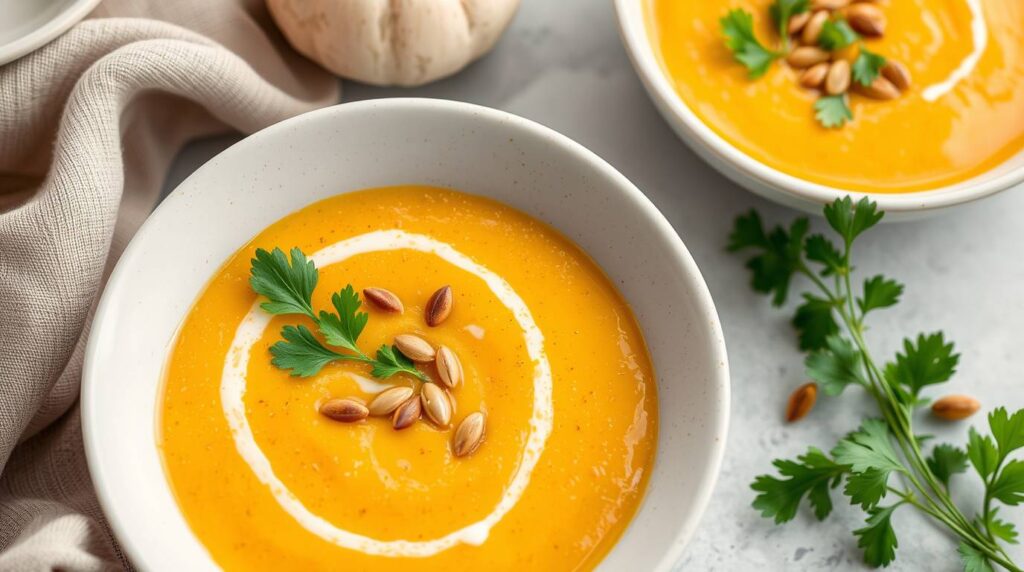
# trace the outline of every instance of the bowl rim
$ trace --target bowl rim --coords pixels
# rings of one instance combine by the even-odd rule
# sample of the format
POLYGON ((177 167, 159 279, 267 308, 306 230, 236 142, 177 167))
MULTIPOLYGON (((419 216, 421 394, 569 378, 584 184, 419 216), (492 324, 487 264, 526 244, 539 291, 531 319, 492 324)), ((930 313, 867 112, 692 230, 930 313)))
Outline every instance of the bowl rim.
MULTIPOLYGON (((708 373, 710 414, 708 430, 713 437, 707 445, 709 455, 704 464, 705 473, 694 493, 693 506, 686 519, 678 522, 678 531, 658 563, 656 570, 670 570, 679 559, 705 513, 719 476, 728 434, 731 392, 727 352, 721 322, 707 285, 694 259, 678 234, 657 207, 627 178, 596 154, 565 135, 531 120, 503 111, 468 103, 430 98, 386 98, 340 104, 301 114, 265 128, 235 143, 199 167, 156 207, 129 242, 111 274, 98 303, 85 353, 80 394, 83 440, 87 463, 100 506, 114 535, 130 561, 144 569, 157 568, 160 564, 147 557, 145 548, 132 534, 123 516, 124 507, 116 500, 118 491, 104 477, 97 405, 101 397, 101 377, 97 357, 112 325, 118 302, 113 297, 133 271, 130 265, 150 235, 155 235, 156 221, 173 214, 168 213, 178 201, 167 201, 204 171, 217 168, 221 156, 245 153, 249 147, 303 124, 315 123, 325 116, 336 114, 356 114, 366 111, 396 110, 445 111, 471 116, 477 121, 485 121, 524 136, 539 138, 555 144, 584 162, 605 177, 637 207, 657 239, 666 242, 683 271, 683 281, 693 293, 692 300, 704 320, 709 345, 708 362, 720 364, 708 373)), ((637 511, 639 515, 646 503, 646 495, 637 511)), ((664 446, 659 440, 659 455, 664 446)))
POLYGON ((100 0, 70 0, 58 13, 38 27, 4 44, 0 44, 0 65, 14 61, 30 53, 48 43, 84 18, 99 4, 100 0))
POLYGON ((671 86, 659 63, 649 36, 644 9, 654 0, 614 0, 616 14, 620 35, 629 57, 646 90, 658 108, 687 144, 696 151, 710 153, 736 169, 747 178, 755 180, 773 192, 801 202, 809 201, 823 205, 848 195, 855 199, 867 196, 877 203, 881 210, 896 213, 930 211, 974 201, 1014 187, 1024 182, 1024 163, 987 180, 974 182, 977 177, 956 183, 928 190, 904 193, 872 193, 840 188, 813 182, 788 174, 755 159, 724 139, 695 114, 671 86))

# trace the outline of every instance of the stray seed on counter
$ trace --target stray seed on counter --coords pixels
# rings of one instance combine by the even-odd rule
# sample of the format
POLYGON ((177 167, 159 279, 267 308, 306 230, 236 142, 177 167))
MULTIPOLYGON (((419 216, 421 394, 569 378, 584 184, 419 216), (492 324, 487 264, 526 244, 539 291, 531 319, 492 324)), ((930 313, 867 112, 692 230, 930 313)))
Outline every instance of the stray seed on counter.
POLYGON ((821 87, 825 80, 826 76, 829 72, 830 66, 827 62, 821 62, 809 68, 801 74, 800 82, 803 87, 810 89, 815 89, 821 87))
POLYGON ((832 63, 828 71, 825 83, 825 91, 830 95, 838 95, 846 92, 850 85, 851 75, 851 68, 848 61, 840 59, 832 63))
POLYGON ((385 390, 375 396, 368 406, 369 415, 374 416, 386 416, 391 414, 403 403, 413 396, 414 391, 411 387, 397 386, 385 390))
POLYGON ((341 422, 350 423, 362 421, 366 419, 369 414, 369 410, 365 404, 354 398, 345 398, 343 399, 332 399, 327 401, 320 406, 319 412, 323 415, 333 420, 341 422))
POLYGON ((792 16, 788 22, 787 31, 789 35, 796 35, 804 28, 810 19, 812 14, 808 10, 799 14, 792 16))
POLYGON ((884 77, 878 76, 870 86, 864 86, 859 84, 855 85, 858 92, 870 98, 878 100, 890 100, 898 98, 900 93, 894 84, 884 77))
POLYGON ((862 35, 869 37, 881 37, 884 33, 887 21, 884 13, 875 5, 868 3, 859 3, 851 5, 846 12, 846 17, 850 27, 862 35))
POLYGON ((819 63, 825 62, 830 59, 830 54, 821 48, 810 46, 802 46, 793 50, 787 58, 787 62, 792 66, 796 68, 807 68, 819 63))
POLYGON ((473 412, 462 420, 455 432, 452 442, 452 451, 455 457, 462 457, 473 453, 479 446, 483 439, 485 427, 485 415, 481 412, 473 412))
POLYGON ((813 46, 817 43, 825 23, 828 19, 829 15, 825 9, 812 14, 805 26, 803 27, 801 35, 801 41, 808 46, 813 46))
POLYGON ((426 341, 418 336, 411 334, 403 334, 395 337, 394 344, 400 352, 414 362, 425 363, 434 361, 436 354, 435 349, 426 341))
POLYGON ((413 396, 405 402, 400 405, 394 412, 392 419, 392 425, 395 430, 401 430, 410 427, 420 418, 422 409, 421 406, 421 401, 419 396, 413 396))
POLYGON ((453 301, 452 288, 446 285, 434 292, 428 301, 425 310, 425 320, 428 326, 432 327, 436 327, 448 318, 452 309, 453 301))
POLYGON ((452 388, 456 387, 462 380, 463 374, 461 363, 456 355, 449 347, 441 345, 437 350, 435 363, 441 380, 447 387, 452 388))
POLYGON ((363 290, 364 297, 380 310, 391 313, 403 313, 404 307, 397 295, 383 288, 368 288, 363 290))
POLYGON ((813 407, 816 402, 817 394, 817 384, 812 382, 802 385, 790 395, 786 415, 787 422, 794 422, 799 420, 806 416, 813 407))
POLYGON ((892 83, 895 87, 901 91, 906 91, 911 85, 911 78, 909 70, 900 62, 892 60, 887 60, 886 64, 882 67, 881 74, 892 83))
POLYGON ((420 398, 422 403, 422 408, 428 419, 440 428, 446 428, 450 423, 452 414, 450 401, 444 390, 434 383, 426 383, 422 385, 420 398))
POLYGON ((979 410, 981 406, 980 402, 976 399, 970 396, 964 395, 950 395, 938 399, 932 406, 932 411, 934 415, 942 419, 950 421, 956 421, 968 418, 979 410))

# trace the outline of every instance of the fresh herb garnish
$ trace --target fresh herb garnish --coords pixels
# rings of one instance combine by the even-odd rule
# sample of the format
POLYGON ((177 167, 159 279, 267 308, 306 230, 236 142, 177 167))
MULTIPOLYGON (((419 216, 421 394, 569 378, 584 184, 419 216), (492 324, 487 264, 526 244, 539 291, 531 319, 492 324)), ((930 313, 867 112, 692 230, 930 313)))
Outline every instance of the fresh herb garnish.
POLYGON ((776 25, 780 38, 783 39, 784 47, 788 49, 789 45, 789 35, 788 30, 790 19, 794 16, 808 11, 810 6, 810 0, 776 0, 769 8, 770 14, 776 25))
POLYGON ((872 52, 861 46, 859 53, 852 67, 852 73, 854 81, 865 87, 870 86, 880 74, 882 69, 886 63, 886 58, 878 54, 872 52))
POLYGON ((734 58, 747 68, 749 78, 755 79, 765 74, 770 66, 781 54, 768 49, 757 40, 753 28, 753 16, 748 12, 741 9, 734 9, 720 20, 722 31, 726 38, 726 44, 733 53, 734 58))
POLYGON ((283 340, 271 346, 272 364, 281 369, 289 370, 293 376, 310 377, 320 372, 324 366, 336 361, 353 361, 365 363, 372 367, 371 375, 382 379, 403 373, 424 381, 430 381, 411 361, 393 346, 384 345, 377 351, 376 358, 369 357, 359 349, 357 342, 369 318, 368 314, 360 312, 361 300, 350 284, 332 296, 333 312, 321 310, 317 315, 312 308, 312 294, 318 282, 318 269, 298 248, 291 249, 291 262, 281 249, 276 248, 271 252, 258 248, 251 262, 250 286, 256 292, 269 300, 261 304, 262 309, 273 315, 293 314, 304 315, 313 321, 319 333, 328 344, 341 349, 344 353, 325 347, 312 331, 304 325, 284 326, 281 333, 283 340))
POLYGON ((899 303, 904 286, 881 275, 867 279, 858 291, 853 288, 852 246, 857 238, 879 222, 883 215, 866 197, 855 204, 848 196, 825 207, 825 217, 840 239, 837 243, 820 234, 808 235, 809 221, 800 218, 789 229, 778 227, 767 233, 756 211, 737 218, 728 249, 757 251, 748 262, 754 290, 772 295, 775 306, 784 303, 796 274, 809 280, 814 294, 806 293, 793 321, 803 350, 810 352, 806 359, 807 374, 822 386, 826 395, 838 395, 848 386, 860 386, 876 403, 880 417, 868 419, 827 453, 814 448, 793 460, 774 460, 779 475, 761 475, 751 484, 757 495, 752 506, 779 524, 793 519, 804 497, 819 520, 832 512, 832 492, 845 481, 841 494, 866 511, 866 526, 852 531, 868 565, 885 567, 895 559, 898 541, 891 517, 901 506, 913 507, 947 527, 959 539, 958 553, 966 571, 991 571, 994 564, 1012 571, 1020 571, 1001 544, 1017 542, 1016 527, 998 517, 999 504, 1013 506, 1024 503, 1024 462, 1009 456, 1024 446, 1024 409, 1011 414, 999 406, 988 415, 989 436, 970 429, 965 449, 952 444, 935 444, 927 458, 922 450, 926 438, 913 432, 914 412, 929 401, 922 394, 930 387, 948 381, 954 373, 960 357, 941 332, 909 338, 891 363, 879 366, 864 340, 866 315, 899 303), (972 466, 985 490, 976 518, 970 520, 954 502, 948 489, 956 476, 966 472, 972 466))
POLYGON ((852 112, 848 104, 848 98, 846 94, 839 94, 830 96, 822 96, 816 101, 814 106, 816 119, 826 128, 835 128, 842 127, 848 121, 852 120, 853 116, 852 112))
POLYGON ((860 36, 853 30, 845 19, 839 18, 840 19, 828 20, 823 25, 818 41, 820 46, 825 49, 831 51, 841 50, 851 45, 859 40, 860 36))

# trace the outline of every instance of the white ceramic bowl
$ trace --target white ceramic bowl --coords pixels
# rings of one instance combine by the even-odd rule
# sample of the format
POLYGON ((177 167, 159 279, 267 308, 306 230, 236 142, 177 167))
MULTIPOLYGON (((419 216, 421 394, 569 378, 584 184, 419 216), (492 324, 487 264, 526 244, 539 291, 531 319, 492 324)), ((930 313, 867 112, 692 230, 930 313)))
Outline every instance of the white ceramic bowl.
POLYGON ((27 54, 54 39, 83 18, 98 4, 100 0, 1 0, 0 5, 0 66, 27 54))
MULTIPOLYGON (((646 89, 659 111, 684 142, 706 161, 735 182, 758 194, 782 204, 820 215, 821 207, 839 197, 851 195, 856 199, 865 194, 815 183, 782 172, 752 158, 729 143, 707 126, 680 98, 665 75, 648 35, 645 6, 654 0, 614 0, 622 39, 630 58, 646 89)), ((1024 182, 1024 150, 996 168, 962 183, 915 193, 869 195, 887 214, 887 220, 915 218, 941 209, 976 200, 1013 187, 1024 182)))
POLYGON ((142 227, 118 262, 99 304, 86 355, 82 396, 83 426, 90 471, 106 515, 127 556, 142 569, 189 570, 213 568, 212 561, 188 527, 171 494, 159 457, 155 432, 161 369, 178 326, 210 277, 227 258, 255 234, 284 215, 326 197, 363 188, 410 183, 444 186, 498 199, 551 224, 583 247, 603 268, 630 303, 642 327, 655 364, 660 405, 660 432, 654 468, 641 510, 604 564, 610 569, 667 569, 676 561, 700 519, 716 480, 725 441, 729 406, 728 370, 722 332, 709 292, 691 256, 668 222, 637 188, 601 159, 567 138, 537 124, 503 112, 460 103, 422 99, 391 99, 347 104, 309 113, 270 127, 229 148, 194 173, 165 200, 142 227))

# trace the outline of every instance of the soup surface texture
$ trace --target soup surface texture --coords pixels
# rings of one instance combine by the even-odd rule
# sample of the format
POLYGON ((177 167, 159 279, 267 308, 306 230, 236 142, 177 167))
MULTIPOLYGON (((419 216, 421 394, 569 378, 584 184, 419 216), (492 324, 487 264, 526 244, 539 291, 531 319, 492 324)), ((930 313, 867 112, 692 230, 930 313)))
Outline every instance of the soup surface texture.
MULTIPOLYGON (((237 252, 213 277, 185 319, 166 367, 158 435, 170 484, 189 525, 217 563, 226 569, 471 570, 566 570, 594 567, 622 533, 641 501, 653 460, 657 434, 657 408, 654 375, 642 335, 627 304, 593 261, 565 237, 521 212, 486 199, 439 188, 406 186, 347 193, 313 204, 274 223, 237 252), (299 248, 317 262, 320 280, 311 297, 314 310, 331 309, 331 295, 351 283, 357 292, 372 287, 389 289, 405 303, 403 314, 384 313, 363 300, 369 320, 357 343, 367 355, 406 332, 449 347, 460 357, 465 380, 454 388, 454 425, 475 410, 487 414, 485 439, 473 454, 456 458, 451 451, 452 429, 441 430, 424 420, 398 432, 387 417, 346 424, 327 418, 317 410, 329 398, 357 397, 367 401, 391 384, 416 387, 419 382, 402 374, 384 380, 372 378, 367 364, 334 361, 312 377, 294 377, 272 365, 269 348, 280 339, 283 325, 315 325, 303 315, 267 315, 249 284, 250 262, 257 248, 299 248), (435 328, 425 325, 424 308, 433 291, 450 284, 454 300, 449 318, 435 328), (244 331, 255 334, 241 353, 232 353, 244 331), (231 381, 228 370, 242 367, 239 380, 231 381), (514 298, 525 304, 526 314, 509 302, 514 298)), ((437 380, 433 363, 419 369, 437 380)))
POLYGON ((645 2, 650 37, 668 79, 687 106, 718 135, 758 161, 796 177, 847 190, 890 193, 918 191, 961 182, 982 173, 1024 150, 1024 3, 1020 0, 892 0, 875 3, 883 9, 888 21, 883 38, 865 40, 865 48, 908 66, 914 84, 900 98, 878 102, 853 93, 849 101, 854 119, 841 128, 828 130, 815 121, 813 108, 818 92, 798 87, 799 72, 780 59, 762 78, 751 80, 726 47, 718 20, 735 7, 754 14, 756 35, 770 48, 780 43, 767 12, 772 0, 637 0, 645 2), (980 13, 981 35, 971 31, 975 13, 980 13), (962 65, 970 72, 957 81, 948 82, 962 65), (974 66, 970 59, 980 41, 985 43, 974 66))

